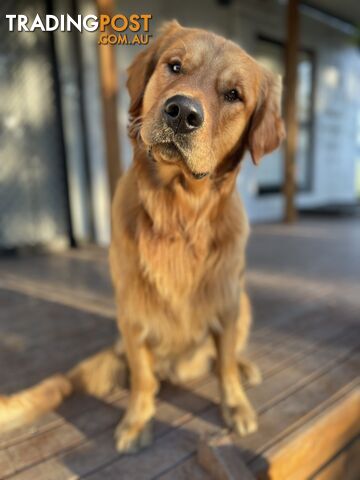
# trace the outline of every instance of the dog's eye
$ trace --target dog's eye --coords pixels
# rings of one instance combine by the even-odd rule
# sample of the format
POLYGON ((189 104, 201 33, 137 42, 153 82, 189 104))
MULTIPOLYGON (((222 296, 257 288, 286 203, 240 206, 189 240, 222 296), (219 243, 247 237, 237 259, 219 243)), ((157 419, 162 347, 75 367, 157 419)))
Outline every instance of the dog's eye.
POLYGON ((224 97, 227 102, 243 101, 242 100, 242 98, 238 91, 236 89, 232 89, 230 90, 224 94, 224 97))
POLYGON ((169 63, 168 66, 171 72, 177 74, 181 73, 181 64, 178 62, 172 62, 174 63, 169 63))

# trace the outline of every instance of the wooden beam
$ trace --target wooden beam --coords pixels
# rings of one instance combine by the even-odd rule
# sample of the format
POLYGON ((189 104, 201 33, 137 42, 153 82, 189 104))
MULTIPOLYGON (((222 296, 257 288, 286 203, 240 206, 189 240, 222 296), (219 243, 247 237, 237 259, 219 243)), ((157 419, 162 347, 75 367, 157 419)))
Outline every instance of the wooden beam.
POLYGON ((296 186, 296 161, 297 139, 297 115, 296 102, 297 80, 297 70, 299 42, 299 0, 289 0, 287 10, 287 37, 285 53, 285 78, 286 82, 285 97, 285 120, 287 132, 287 138, 285 147, 284 184, 283 188, 284 196, 284 221, 288 223, 294 222, 297 216, 295 204, 296 186))
MULTIPOLYGON (((122 172, 122 167, 120 157, 120 149, 119 134, 117 114, 118 83, 115 50, 116 46, 100 44, 98 48, 101 92, 105 140, 106 156, 109 186, 110 194, 112 199, 115 192, 117 181, 122 172)), ((111 17, 114 13, 114 0, 97 0, 98 15, 105 14, 111 17)))
MULTIPOLYGON (((273 445, 262 453, 250 466, 256 478, 261 479, 298 479, 313 478, 314 474, 348 443, 359 435, 360 429, 359 409, 360 403, 360 391, 355 380, 352 388, 343 398, 338 393, 338 398, 329 398, 320 413, 306 422, 289 436, 284 437, 280 442, 273 445)), ((350 468, 358 469, 357 458, 352 458, 353 463, 350 468)), ((346 478, 343 475, 337 478, 346 478)))
POLYGON ((360 477, 360 436, 358 436, 339 453, 333 458, 318 472, 314 475, 313 480, 335 480, 339 479, 350 480, 358 480, 360 477))

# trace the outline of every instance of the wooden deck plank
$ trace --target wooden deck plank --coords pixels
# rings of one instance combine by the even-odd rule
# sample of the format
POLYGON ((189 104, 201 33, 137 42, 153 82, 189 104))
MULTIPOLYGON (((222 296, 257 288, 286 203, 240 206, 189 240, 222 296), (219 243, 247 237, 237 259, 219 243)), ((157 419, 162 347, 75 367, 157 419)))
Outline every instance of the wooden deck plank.
POLYGON ((64 291, 72 292, 72 297, 76 291, 80 296, 90 296, 94 294, 98 297, 106 298, 113 301, 113 292, 109 272, 107 257, 103 258, 100 262, 90 258, 86 261, 74 254, 71 258, 67 258, 66 255, 55 255, 39 255, 23 256, 20 260, 16 258, 2 259, 1 266, 1 279, 8 280, 15 279, 46 287, 51 287, 54 291, 57 289, 64 291))
MULTIPOLYGON (((293 337, 286 333, 286 342, 281 343, 285 338, 277 334, 274 339, 272 335, 267 339, 271 346, 267 348, 262 348, 257 351, 254 351, 253 358, 258 360, 258 364, 265 374, 274 370, 278 371, 286 365, 288 365, 298 357, 306 354, 319 347, 317 340, 321 337, 321 342, 326 342, 326 340, 336 337, 344 326, 337 325, 334 332, 330 327, 332 319, 328 319, 327 326, 326 335, 322 333, 322 327, 316 322, 311 319, 304 318, 297 325, 302 327, 299 329, 291 329, 293 337), (303 341, 298 335, 305 326, 312 329, 312 341, 303 341), (306 324, 311 321, 311 326, 306 324)), ((76 414, 82 414, 81 407, 76 408, 77 402, 69 400, 69 405, 75 407, 74 409, 61 408, 60 413, 63 411, 67 419, 71 420, 76 418, 76 414)), ((82 398, 81 402, 86 413, 88 403, 93 406, 98 404, 92 401, 88 398, 82 398)), ((48 415, 50 424, 49 429, 60 423, 58 418, 53 419, 53 415, 48 415)), ((192 382, 189 386, 196 388, 197 384, 201 385, 204 381, 204 378, 198 382, 192 382)), ((16 435, 13 436, 8 443, 16 443, 16 435)), ((1 446, 6 446, 6 439, 2 438, 1 446)), ((43 429, 47 429, 46 422, 40 425, 43 429)), ((39 426, 32 431, 39 434, 39 426)), ((24 439, 20 433, 20 439, 24 439)))
MULTIPOLYGON (((47 414, 41 419, 35 422, 31 427, 27 426, 23 428, 20 428, 13 432, 0 435, 0 448, 16 443, 18 441, 24 441, 27 437, 38 433, 42 430, 51 429, 66 421, 60 417, 63 412, 68 420, 73 419, 84 412, 97 406, 97 402, 88 397, 75 398, 68 399, 65 406, 60 408, 59 415, 52 413, 47 414)), ((37 362, 34 358, 30 358, 31 361, 29 366, 30 372, 35 370, 36 380, 40 379, 43 373, 41 366, 41 361, 37 362)), ((64 361, 60 361, 55 365, 59 370, 64 368, 64 361)), ((38 331, 30 333, 30 337, 34 336, 38 342, 38 331)), ((41 354, 42 358, 48 354, 49 349, 44 349, 41 354)), ((4 377, 0 375, 3 391, 5 390, 4 377)), ((109 397, 105 401, 111 403, 113 397, 109 397)), ((24 366, 20 365, 19 369, 24 373, 24 366)), ((35 348, 42 348, 42 344, 37 344, 35 348)), ((98 349, 88 345, 92 350, 96 351, 98 349)), ((19 388, 19 385, 15 384, 14 389, 19 388)), ((31 352, 27 352, 27 356, 31 356, 31 352)), ((47 334, 44 337, 44 342, 46 342, 47 334)), ((26 311, 24 312, 26 315, 30 312, 26 311)), ((67 360, 71 359, 67 354, 67 360)), ((69 337, 65 333, 65 338, 69 337)), ((22 325, 19 327, 21 332, 22 325)), ((76 358, 72 359, 75 363, 76 358)), ((39 330, 42 330, 42 324, 39 330)), ((67 314, 65 309, 64 314, 67 314)), ((22 376, 20 381, 23 381, 22 376)), ((41 314, 39 318, 41 319, 41 314)))
MULTIPOLYGON (((209 434, 217 432, 221 423, 219 418, 217 409, 210 408, 203 414, 194 418, 181 428, 159 439, 151 449, 138 456, 138 458, 126 457, 116 460, 108 466, 87 477, 92 480, 98 480, 113 475, 119 475, 123 479, 130 478, 136 474, 136 478, 140 480, 158 475, 168 464, 168 460, 173 459, 175 454, 178 462, 182 458, 187 458, 194 450, 194 443, 199 435, 209 434), (139 470, 136 463, 142 460, 142 455, 144 455, 142 463, 147 467, 146 472, 139 470), (155 457, 150 456, 152 451, 155 457)), ((326 376, 326 392, 322 391, 322 398, 336 392, 343 385, 347 383, 349 379, 353 377, 354 371, 349 376, 345 376, 349 366, 344 364, 342 370, 343 375, 339 376, 337 371, 334 376, 334 370, 330 370, 326 376)), ((291 400, 297 402, 296 394, 291 400)), ((319 384, 319 379, 316 379, 315 385, 319 384)), ((319 394, 315 397, 320 400, 321 395, 319 394)), ((263 419, 260 419, 262 426, 263 430, 263 419)))
MULTIPOLYGON (((311 342, 292 336, 297 331, 297 335, 305 329, 312 331, 313 341, 320 335, 314 329, 323 317, 322 315, 310 316, 299 315, 296 319, 297 321, 287 327, 284 325, 280 331, 267 332, 265 336, 260 335, 260 337, 265 338, 267 342, 262 342, 256 341, 256 335, 254 335, 255 341, 251 342, 249 352, 256 358, 267 355, 267 360, 271 357, 272 363, 279 368, 290 360, 287 356, 295 354, 294 346, 296 346, 296 354, 301 354, 302 350, 300 346, 306 348, 311 347, 311 342)), ((51 428, 62 423, 61 418, 55 414, 50 413, 45 415, 42 419, 36 422, 31 429, 23 428, 13 433, 0 436, 0 447, 10 443, 15 443, 17 438, 21 440, 37 432, 51 428)), ((44 374, 41 368, 43 358, 47 358, 47 350, 41 350, 39 363, 37 360, 38 355, 34 356, 31 352, 27 352, 24 363, 29 364, 30 374, 35 376, 34 381, 41 379, 44 374), (28 356, 30 361, 26 361, 28 356)), ((67 401, 67 405, 60 408, 60 414, 64 413, 69 420, 81 412, 81 408, 79 404, 76 400, 72 399, 67 401)), ((38 315, 39 320, 37 329, 33 332, 27 332, 26 335, 38 337, 44 329, 47 330, 47 327, 40 323, 41 318, 48 319, 47 314, 53 317, 53 310, 58 308, 56 305, 50 303, 50 310, 45 310, 45 315, 38 315)), ((70 326, 67 322, 60 319, 56 323, 61 325, 64 324, 64 337, 69 338, 67 330, 70 326)), ((59 370, 64 370, 64 359, 58 359, 53 371, 57 368, 59 370)), ((85 411, 88 404, 93 405, 94 403, 88 398, 80 400, 85 411)), ((64 318, 72 318, 72 316, 66 314, 70 311, 66 307, 63 311, 64 318)), ((85 357, 84 347, 81 341, 81 353, 85 357)), ((265 361, 265 368, 270 365, 270 361, 265 361)), ((37 308, 43 302, 36 301, 37 308)), ((256 330, 256 333, 262 331, 262 326, 256 330)), ((26 311, 24 317, 31 313, 31 311, 26 311)), ((22 364, 20 370, 23 372, 25 367, 22 364)), ((94 327, 98 332, 101 331, 98 326, 94 327)), ((72 334, 75 343, 79 342, 72 334)), ((92 352, 95 350, 89 345, 88 345, 92 352)), ((50 338, 54 338, 53 331, 50 338)), ((53 342, 49 342, 50 349, 53 342)), ((49 308, 48 301, 45 307, 49 308)), ((44 341, 48 340, 45 334, 44 341)), ((30 384, 33 377, 30 376, 30 384)), ((85 337, 81 336, 82 341, 85 337)), ((77 347, 76 352, 80 351, 77 347)), ((4 384, 3 377, 1 382, 4 384)), ((53 330, 50 324, 50 330, 53 330)), ((330 332, 331 328, 326 331, 330 332)), ((101 317, 98 321, 102 321, 101 317)), ((61 351, 60 355, 64 355, 61 351)))
POLYGON ((323 465, 357 435, 360 433, 360 389, 356 387, 345 396, 334 401, 318 415, 303 424, 291 435, 274 445, 253 461, 249 465, 256 478, 267 478, 299 480, 310 477, 323 465))
POLYGON ((264 412, 261 417, 261 432, 257 432, 250 436, 239 441, 234 436, 234 439, 241 448, 246 450, 244 457, 248 463, 269 448, 281 439, 288 435, 302 423, 308 413, 312 411, 339 390, 345 387, 353 381, 357 376, 359 369, 359 355, 352 355, 349 358, 335 366, 327 372, 316 378, 310 383, 304 386, 292 395, 283 399, 264 412))
POLYGON ((206 470, 213 480, 235 480, 239 479, 244 480, 256 480, 256 478, 245 463, 237 448, 229 434, 223 434, 225 435, 216 436, 205 441, 200 441, 198 446, 197 457, 199 464, 206 470))
MULTIPOLYGON (((265 380, 264 384, 261 386, 265 388, 261 391, 260 387, 256 387, 254 394, 260 389, 260 395, 258 391, 257 401, 261 403, 268 394, 271 395, 272 393, 271 389, 267 390, 265 383, 268 382, 275 383, 275 388, 286 395, 287 393, 286 386, 293 383, 293 388, 296 390, 302 383, 306 384, 311 376, 317 376, 318 374, 317 367, 321 368, 321 357, 327 349, 323 347, 323 350, 320 349, 317 351, 318 355, 311 358, 307 357, 303 358, 300 357, 299 361, 301 364, 301 368, 298 372, 298 374, 292 377, 288 373, 296 367, 296 364, 289 365, 288 371, 282 371, 279 376, 280 383, 276 383, 276 375, 265 380), (300 383, 295 383, 297 379, 300 383)), ((326 353, 326 357, 328 354, 333 360, 335 365, 340 357, 332 356, 331 351, 326 353)), ((230 437, 229 433, 225 433, 220 436, 230 437)), ((276 402, 276 395, 272 397, 272 401, 276 402)), ((170 479, 171 475, 171 470, 166 477, 170 479)), ((181 464, 173 470, 181 469, 181 464)), ((338 336, 336 343, 341 339, 338 336)), ((262 431, 260 423, 260 432, 262 431)), ((342 352, 346 355, 346 351, 342 352)), ((232 437, 230 441, 234 441, 232 437)), ((239 448, 237 453, 239 456, 239 448)), ((277 397, 280 398, 281 394, 277 397)), ((206 439, 204 439, 205 443, 206 439)))
MULTIPOLYGON (((39 255, 21 258, 21 263, 15 259, 2 260, 2 275, 0 279, 0 288, 8 288, 31 295, 44 300, 50 300, 62 304, 111 317, 115 315, 113 295, 108 266, 106 253, 93 251, 93 255, 87 252, 71 253, 59 255, 39 255)), ((305 298, 302 286, 299 292, 292 288, 291 295, 286 297, 273 286, 268 293, 274 312, 274 316, 287 311, 290 316, 293 309, 299 310, 309 302, 315 302, 310 298, 305 298), (281 301, 276 302, 276 294, 281 301), (299 297, 303 297, 300 304, 299 297)), ((250 289, 257 293, 258 276, 255 271, 254 279, 250 272, 249 281, 250 287, 256 286, 250 289)), ((317 290, 316 301, 322 298, 317 290)), ((263 314, 258 315, 260 322, 263 314)), ((260 303, 256 297, 256 304, 260 303)))
MULTIPOLYGON (((86 312, 49 302, 37 301, 34 305, 17 311, 15 317, 9 317, 6 310, 2 310, 0 314, 0 329, 1 335, 0 364, 12 367, 0 370, 0 381, 2 393, 10 393, 28 386, 55 372, 67 370, 80 360, 106 346, 112 344, 117 335, 115 323, 97 315, 93 315, 86 312), (29 318, 35 318, 34 322, 29 323, 29 318), (77 347, 81 338, 81 348, 77 347), (95 336, 94 331, 98 332, 95 336)), ((24 298, 20 295, 20 301, 24 298)))
MULTIPOLYGON (((340 403, 355 391, 356 381, 334 392, 321 403, 311 410, 306 412, 304 416, 288 428, 292 432, 289 436, 284 432, 279 442, 272 443, 268 450, 257 454, 246 439, 240 441, 231 434, 227 433, 220 433, 201 441, 199 447, 198 458, 202 466, 211 473, 213 466, 208 459, 214 450, 219 450, 230 445, 233 455, 241 456, 243 460, 247 460, 247 466, 254 478, 263 479, 271 478, 275 480, 301 480, 305 478, 310 478, 310 474, 323 462, 327 460, 328 455, 343 445, 344 442, 358 432, 359 426, 358 414, 359 406, 359 390, 347 404, 340 403), (331 415, 334 405, 341 408, 335 411, 335 422, 341 422, 340 429, 336 429, 331 415)), ((231 480, 231 476, 222 475, 223 480, 231 480)), ((220 461, 228 460, 223 455, 220 461)), ((292 401, 295 409, 296 409, 296 402, 292 401)), ((275 419, 279 417, 275 414, 275 419)))
MULTIPOLYGON (((10 446, 6 449, 17 461, 18 470, 80 444, 93 434, 98 434, 110 427, 114 428, 120 417, 122 411, 128 400, 126 394, 114 396, 112 404, 108 406, 99 404, 88 410, 70 419, 72 424, 66 423, 65 418, 61 425, 57 425, 56 429, 46 430, 42 433, 37 433, 10 446), (65 438, 66 442, 57 442, 58 437, 65 438)), ((156 434, 160 435, 169 428, 167 424, 176 415, 180 418, 184 417, 184 412, 201 410, 208 405, 208 400, 202 396, 197 397, 187 390, 181 390, 168 386, 167 390, 162 395, 163 402, 159 407, 158 421, 156 427, 156 434), (183 407, 167 405, 166 400, 170 401, 176 395, 176 403, 183 407)), ((203 378, 203 383, 207 384, 209 380, 203 378)))
POLYGON ((15 472, 17 467, 14 461, 7 451, 0 451, 0 475, 5 478, 15 472))
MULTIPOLYGON (((172 434, 172 427, 178 425, 182 428, 194 420, 193 414, 201 414, 210 407, 217 420, 214 428, 218 429, 222 427, 222 423, 217 414, 217 408, 212 407, 214 401, 218 401, 217 382, 213 379, 194 392, 184 392, 176 395, 176 405, 170 405, 165 402, 158 406, 157 420, 155 424, 155 436, 160 439, 172 434)), ((92 440, 84 443, 67 454, 62 456, 62 462, 66 463, 66 459, 70 457, 73 461, 77 458, 83 459, 79 464, 79 475, 86 475, 88 471, 97 467, 103 463, 116 460, 117 455, 113 448, 112 431, 104 434, 96 435, 92 440), (101 444, 106 443, 107 448, 94 452, 100 438, 102 438, 101 444)), ((294 389, 300 388, 291 375, 287 375, 288 381, 288 388, 286 389, 284 383, 284 370, 274 375, 271 379, 265 380, 261 386, 251 389, 249 393, 253 393, 253 400, 257 408, 261 410, 268 408, 272 405, 272 398, 277 401, 275 393, 280 391, 283 395, 287 395, 294 389)), ((307 356, 308 370, 315 368, 315 373, 319 374, 323 366, 320 359, 313 357, 312 364, 307 356), (314 363, 319 367, 317 372, 314 363)), ((334 353, 326 345, 323 361, 334 359, 334 353)), ((300 380, 306 379, 306 369, 302 370, 297 371, 300 380)), ((191 453, 196 450, 196 436, 192 430, 191 435, 194 440, 191 453)), ((118 412, 114 411, 113 428, 119 418, 118 412)), ((122 398, 121 407, 125 406, 127 398, 122 398)), ((349 331, 348 336, 349 341, 355 337, 349 331)), ((50 469, 53 470, 58 462, 54 461, 50 469)), ((87 422, 85 418, 81 423, 86 428, 87 422)), ((333 368, 331 363, 327 368, 333 368)), ((342 350, 341 355, 347 354, 342 350)), ((99 422, 101 422, 101 415, 99 415, 99 422)), ((25 472, 32 472, 31 468, 25 472)), ((35 472, 38 466, 34 466, 35 472)), ((62 433, 58 432, 57 437, 62 433)), ((44 459, 40 457, 38 461, 44 459)))
POLYGON ((195 453, 188 458, 172 467, 167 471, 157 476, 155 476, 153 480, 214 480, 199 464, 196 458, 195 453))
POLYGON ((313 480, 358 480, 360 477, 360 436, 358 436, 347 445, 317 472, 313 475, 313 480))
MULTIPOLYGON (((360 227, 353 222, 340 221, 332 223, 309 223, 292 227, 268 226, 257 228, 250 243, 248 284, 255 306, 255 329, 248 352, 263 366, 265 380, 263 385, 248 391, 260 413, 260 429, 264 441, 250 437, 235 442, 248 462, 256 462, 259 455, 280 445, 326 405, 327 395, 336 396, 343 387, 346 392, 355 375, 353 366, 344 372, 341 382, 336 373, 341 357, 343 367, 348 361, 344 359, 356 336, 345 342, 344 330, 351 328, 358 316, 360 298, 357 292, 360 261, 356 248, 360 240, 360 227), (276 425, 271 424, 271 414, 279 416, 276 425)), ((93 479, 159 478, 163 480, 193 478, 204 480, 209 477, 196 465, 195 449, 199 436, 221 432, 223 426, 216 404, 218 397, 215 379, 208 377, 181 389, 167 386, 162 392, 155 426, 156 440, 154 447, 136 457, 120 459, 113 448, 112 429, 127 401, 126 392, 116 394, 99 402, 88 397, 70 399, 57 413, 48 414, 31 427, 17 430, 13 435, 0 437, 0 471, 2 475, 25 480, 66 480, 89 476, 93 479)), ((0 362, 10 364, 15 381, 8 377, 7 389, 36 381, 50 372, 61 370, 71 359, 67 352, 74 344, 81 359, 94 349, 99 338, 105 339, 108 334, 102 324, 113 318, 114 310, 105 252, 73 251, 64 254, 1 261, 0 287, 9 287, 3 295, 0 289, 0 331, 7 333, 0 340, 10 354, 2 357, 0 347, 0 362), (58 327, 61 348, 57 352, 57 338, 52 331, 58 327), (84 322, 88 314, 94 314, 94 324, 84 322), (83 342, 83 328, 89 331, 86 346, 83 342), (82 311, 83 317, 75 312, 71 323, 71 312, 82 311), (54 304, 59 314, 52 315, 54 304), (38 310, 41 318, 37 324, 38 310), (68 343, 66 337, 74 337, 68 343)), ((345 455, 334 457, 332 471, 343 473, 345 455)))
MULTIPOLYGON (((345 358, 353 358, 345 351, 334 355, 333 349, 327 347, 322 351, 318 351, 316 356, 302 358, 298 364, 294 364, 287 369, 283 370, 279 374, 265 380, 264 385, 269 382, 269 388, 261 388, 263 385, 250 392, 250 396, 257 405, 261 404, 260 411, 261 413, 267 410, 267 404, 266 399, 270 398, 271 412, 277 411, 276 404, 286 398, 289 392, 301 392, 301 387, 305 388, 314 379, 319 378, 319 374, 324 373, 334 367, 345 358), (322 362, 326 362, 326 358, 331 361, 322 370, 322 362)), ((260 428, 259 432, 251 436, 240 441, 234 436, 227 433, 221 434, 218 441, 221 445, 223 437, 228 443, 233 442, 238 445, 238 455, 242 454, 246 460, 251 458, 263 439, 259 437, 264 433, 264 428, 262 424, 262 417, 260 417, 260 428), (250 443, 254 436, 258 436, 258 441, 250 443)), ((294 397, 290 401, 292 406, 296 407, 296 402, 294 397)), ((202 443, 202 450, 204 450, 204 443, 207 444, 206 438, 202 443)), ((312 406, 308 407, 311 411, 312 406)), ((278 417, 281 414, 277 413, 278 417)), ((354 343, 356 345, 357 339, 354 343)))
POLYGON ((82 291, 76 292, 76 289, 66 286, 55 287, 45 281, 34 281, 11 274, 3 274, 0 280, 0 288, 12 290, 16 292, 23 293, 38 299, 52 302, 86 311, 92 313, 114 318, 115 314, 115 306, 112 296, 107 298, 97 292, 89 291, 82 291))

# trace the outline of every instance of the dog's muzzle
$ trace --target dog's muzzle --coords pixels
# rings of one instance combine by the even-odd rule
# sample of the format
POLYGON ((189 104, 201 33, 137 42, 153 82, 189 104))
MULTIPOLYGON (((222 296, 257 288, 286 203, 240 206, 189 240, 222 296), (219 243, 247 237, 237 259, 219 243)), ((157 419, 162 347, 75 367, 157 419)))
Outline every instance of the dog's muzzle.
POLYGON ((202 106, 198 101, 190 97, 182 95, 176 95, 165 101, 163 112, 164 119, 167 125, 173 130, 175 134, 187 134, 201 127, 204 122, 204 115, 202 106))

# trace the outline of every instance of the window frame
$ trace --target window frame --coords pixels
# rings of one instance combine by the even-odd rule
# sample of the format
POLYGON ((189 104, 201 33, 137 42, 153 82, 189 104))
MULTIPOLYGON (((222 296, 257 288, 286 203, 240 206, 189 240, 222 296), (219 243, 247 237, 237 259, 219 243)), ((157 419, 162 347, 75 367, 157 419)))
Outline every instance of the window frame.
MULTIPOLYGON (((309 134, 309 153, 306 162, 306 176, 303 184, 297 184, 296 189, 297 193, 312 192, 314 181, 314 136, 314 124, 315 110, 316 78, 317 61, 315 50, 301 46, 299 48, 299 52, 304 53, 309 57, 312 66, 311 85, 312 85, 310 99, 311 106, 310 109, 310 119, 306 122, 298 122, 298 126, 307 127, 309 134)), ((257 196, 263 196, 277 194, 281 193, 283 189, 283 183, 277 184, 274 183, 264 184, 258 183, 257 196)), ((268 42, 281 48, 283 52, 283 58, 285 64, 285 42, 267 35, 261 34, 256 35, 256 41, 268 42)), ((284 85, 286 89, 286 78, 284 78, 284 85)))

